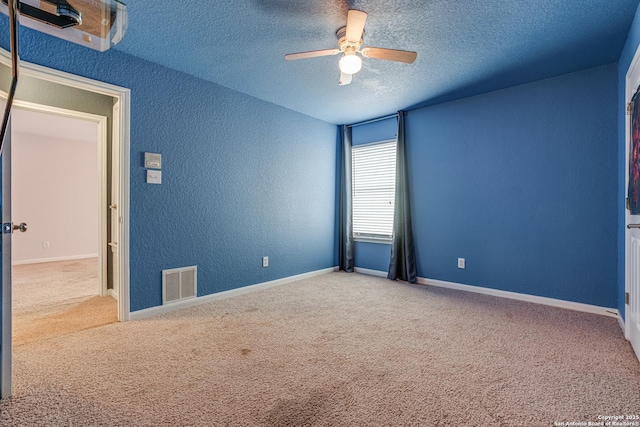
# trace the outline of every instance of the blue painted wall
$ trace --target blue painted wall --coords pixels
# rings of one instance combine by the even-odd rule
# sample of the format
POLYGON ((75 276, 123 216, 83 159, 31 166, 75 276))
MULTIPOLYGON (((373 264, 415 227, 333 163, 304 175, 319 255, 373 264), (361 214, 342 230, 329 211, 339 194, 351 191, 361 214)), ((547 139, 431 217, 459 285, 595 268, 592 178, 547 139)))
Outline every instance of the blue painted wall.
POLYGON ((354 146, 397 138, 397 120, 394 116, 390 118, 362 125, 357 125, 352 127, 352 145, 354 146))
MULTIPOLYGON (((334 266, 336 127, 312 118, 194 77, 115 51, 99 53, 26 29, 20 31, 21 58, 27 61, 125 87, 131 88, 131 213, 130 280, 131 312, 161 304, 161 269, 198 265, 198 295, 204 295, 334 266), (145 185, 144 151, 158 152, 163 155, 163 185, 145 185), (261 256, 269 256, 269 268, 261 268, 261 256)), ((7 35, 6 22, 3 18, 0 32, 7 35)))
MULTIPOLYGON (((409 111, 406 117, 406 142, 418 275, 423 277, 610 307, 617 307, 617 147, 616 104, 617 66, 614 64, 430 107, 409 111), (457 257, 466 257, 467 269, 457 269, 457 257)), ((381 256, 381 251, 357 247, 356 266, 387 271, 388 257, 381 256)))
POLYGON ((625 209, 626 187, 625 183, 626 163, 625 123, 626 111, 626 101, 625 96, 626 74, 640 43, 640 6, 639 6, 633 21, 624 47, 618 62, 618 181, 618 193, 617 197, 618 217, 618 266, 618 309, 624 318, 626 309, 624 301, 625 287, 625 209))

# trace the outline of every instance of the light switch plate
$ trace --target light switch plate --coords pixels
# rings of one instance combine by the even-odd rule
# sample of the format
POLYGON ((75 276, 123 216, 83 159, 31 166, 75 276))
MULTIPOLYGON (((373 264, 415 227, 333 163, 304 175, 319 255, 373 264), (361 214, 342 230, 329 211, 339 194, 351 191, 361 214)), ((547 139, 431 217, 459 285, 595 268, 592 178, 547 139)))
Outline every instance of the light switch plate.
POLYGON ((157 169, 161 169, 162 163, 162 158, 161 154, 157 153, 155 153, 145 152, 144 156, 145 168, 157 169))
POLYGON ((157 170, 147 170, 147 174, 146 181, 149 184, 161 184, 162 182, 162 172, 157 170))

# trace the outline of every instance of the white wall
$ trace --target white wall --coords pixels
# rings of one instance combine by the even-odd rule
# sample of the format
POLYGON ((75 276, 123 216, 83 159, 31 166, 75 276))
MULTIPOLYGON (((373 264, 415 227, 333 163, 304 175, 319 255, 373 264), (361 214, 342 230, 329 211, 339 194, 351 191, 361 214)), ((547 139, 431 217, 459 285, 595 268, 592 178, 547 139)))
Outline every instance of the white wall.
POLYGON ((14 127, 12 134, 12 215, 14 224, 28 223, 27 233, 14 233, 12 249, 14 264, 92 257, 97 256, 98 246, 98 129, 95 123, 95 140, 89 141, 69 140, 25 133, 28 129, 14 127), (49 242, 49 248, 42 247, 44 241, 49 242))

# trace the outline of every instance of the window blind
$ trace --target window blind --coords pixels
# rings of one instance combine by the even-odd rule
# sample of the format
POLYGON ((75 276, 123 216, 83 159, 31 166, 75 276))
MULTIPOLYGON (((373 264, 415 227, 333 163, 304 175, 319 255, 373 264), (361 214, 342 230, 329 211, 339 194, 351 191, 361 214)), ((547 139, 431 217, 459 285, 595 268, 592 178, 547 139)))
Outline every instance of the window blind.
POLYGON ((392 235, 395 197, 396 139, 392 140, 354 146, 352 150, 352 184, 353 206, 353 235, 354 239, 371 240, 391 240, 392 235))

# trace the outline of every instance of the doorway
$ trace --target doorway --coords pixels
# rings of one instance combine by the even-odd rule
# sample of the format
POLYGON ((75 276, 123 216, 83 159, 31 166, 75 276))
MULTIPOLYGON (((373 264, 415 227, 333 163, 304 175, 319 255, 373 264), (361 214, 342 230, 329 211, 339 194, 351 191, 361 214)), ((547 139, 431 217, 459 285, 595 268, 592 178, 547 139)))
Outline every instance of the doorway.
POLYGON ((13 346, 58 335, 99 326, 117 321, 117 302, 107 288, 113 288, 113 280, 107 273, 106 228, 106 215, 99 213, 106 210, 106 182, 102 177, 109 175, 106 151, 107 146, 106 117, 18 101, 12 113, 12 201, 13 217, 27 225, 27 232, 16 234, 12 240, 13 346))
MULTIPOLYGON (((107 168, 103 168, 100 179, 104 181, 107 190, 103 197, 99 214, 105 216, 100 220, 100 224, 106 224, 106 233, 103 229, 100 234, 106 236, 104 243, 99 245, 98 252, 103 251, 104 255, 97 258, 105 265, 99 267, 103 273, 101 296, 112 295, 118 302, 118 321, 129 321, 129 178, 130 90, 125 88, 25 62, 20 63, 20 80, 15 104, 15 108, 27 108, 44 109, 50 113, 62 116, 71 114, 75 118, 92 121, 100 121, 97 115, 108 116, 107 122, 99 124, 107 129, 99 132, 106 132, 111 142, 104 150, 111 174, 107 175, 107 168), (108 287, 106 283, 113 283, 113 287, 108 287), (54 90, 50 89, 52 85, 58 87, 54 90)), ((10 69, 10 53, 0 48, 0 65, 10 69)), ((16 217, 14 222, 19 223, 23 221, 16 217)))

